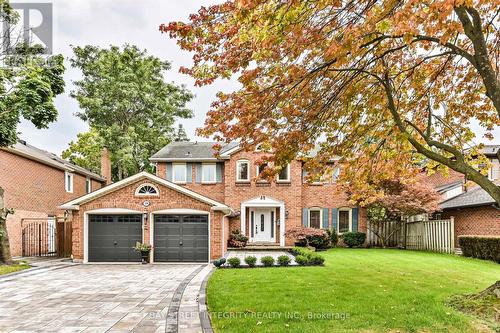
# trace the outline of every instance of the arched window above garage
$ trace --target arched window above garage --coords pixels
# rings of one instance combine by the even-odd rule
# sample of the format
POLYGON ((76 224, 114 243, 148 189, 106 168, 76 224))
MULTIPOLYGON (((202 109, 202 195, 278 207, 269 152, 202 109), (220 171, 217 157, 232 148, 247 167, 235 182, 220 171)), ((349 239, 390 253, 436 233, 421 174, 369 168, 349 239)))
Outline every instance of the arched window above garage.
POLYGON ((139 186, 136 190, 135 195, 138 196, 157 196, 159 195, 159 191, 157 187, 152 184, 148 183, 147 183, 139 186))

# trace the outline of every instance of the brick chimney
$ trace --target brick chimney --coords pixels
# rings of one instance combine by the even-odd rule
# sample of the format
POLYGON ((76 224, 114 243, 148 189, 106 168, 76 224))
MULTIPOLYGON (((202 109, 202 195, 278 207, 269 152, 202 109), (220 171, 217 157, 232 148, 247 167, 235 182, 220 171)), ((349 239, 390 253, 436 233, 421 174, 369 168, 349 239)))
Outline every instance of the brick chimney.
POLYGON ((108 147, 104 146, 101 152, 101 175, 106 179, 105 184, 108 185, 112 183, 111 170, 111 161, 109 156, 109 152, 108 147))

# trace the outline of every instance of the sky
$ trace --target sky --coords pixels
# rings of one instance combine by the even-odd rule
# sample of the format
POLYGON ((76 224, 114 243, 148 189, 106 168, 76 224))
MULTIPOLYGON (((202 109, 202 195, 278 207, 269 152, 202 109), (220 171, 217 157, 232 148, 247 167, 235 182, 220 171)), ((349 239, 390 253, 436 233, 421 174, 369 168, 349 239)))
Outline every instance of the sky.
MULTIPOLYGON (((66 84, 65 93, 56 97, 55 103, 59 113, 58 120, 45 129, 37 129, 27 121, 22 121, 18 129, 21 138, 37 147, 60 155, 72 140, 76 140, 77 134, 88 130, 88 125, 74 115, 79 107, 77 101, 68 95, 73 88, 72 82, 81 78, 80 70, 70 67, 68 59, 73 55, 71 45, 80 46, 91 44, 102 47, 113 45, 122 46, 126 43, 135 45, 162 59, 171 62, 172 68, 166 75, 166 80, 184 85, 196 95, 188 105, 194 112, 194 118, 181 121, 188 135, 191 140, 207 141, 209 139, 195 137, 195 129, 203 126, 206 113, 217 92, 234 90, 239 86, 236 81, 221 80, 212 85, 200 88, 194 86, 194 80, 188 76, 178 72, 179 66, 190 66, 192 55, 183 51, 165 34, 159 33, 159 24, 174 21, 186 21, 191 13, 197 12, 200 7, 220 2, 216 0, 161 0, 53 0, 53 53, 64 55, 66 68, 64 77, 66 84)), ((35 14, 31 17, 36 27, 38 18, 35 14)), ((47 1, 21 1, 11 0, 11 2, 49 2, 47 1)))
MULTIPOLYGON (((166 79, 185 86, 196 95, 188 105, 194 112, 194 118, 181 120, 191 140, 207 141, 207 139, 194 136, 196 128, 202 127, 207 112, 218 91, 232 91, 238 88, 238 83, 234 80, 220 80, 209 86, 201 87, 194 87, 194 80, 187 76, 178 72, 179 66, 190 66, 192 54, 182 51, 167 35, 159 33, 159 24, 174 21, 187 21, 189 14, 197 11, 200 7, 222 2, 222 0, 91 0, 66 0, 38 1, 10 0, 14 2, 53 2, 53 53, 65 55, 67 69, 65 74, 66 88, 65 93, 57 97, 55 102, 59 113, 58 120, 50 125, 48 129, 37 129, 28 122, 22 121, 18 129, 21 138, 42 149, 59 154, 65 149, 72 140, 76 140, 77 134, 88 130, 88 125, 74 115, 79 107, 77 102, 68 95, 73 88, 72 82, 81 78, 79 70, 71 68, 68 60, 72 55, 71 45, 80 46, 89 44, 104 47, 115 45, 121 46, 127 43, 137 46, 160 58, 171 62, 173 68, 166 74, 166 79)), ((476 143, 495 143, 481 138, 481 129, 476 125, 471 125, 477 134, 476 143)), ((493 132, 499 144, 500 127, 493 132)), ((36 16, 32 19, 36 26, 36 16)))

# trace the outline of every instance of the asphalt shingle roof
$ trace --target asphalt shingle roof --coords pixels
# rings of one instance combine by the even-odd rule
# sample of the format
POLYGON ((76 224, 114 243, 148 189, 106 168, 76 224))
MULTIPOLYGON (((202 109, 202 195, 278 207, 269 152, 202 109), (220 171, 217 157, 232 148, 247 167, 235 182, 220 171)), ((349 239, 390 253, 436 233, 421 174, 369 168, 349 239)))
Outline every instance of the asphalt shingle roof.
POLYGON ((54 154, 38 148, 33 146, 29 144, 21 140, 14 145, 6 148, 7 150, 20 155, 24 156, 30 159, 37 160, 42 163, 61 169, 71 172, 82 174, 91 178, 101 181, 105 180, 102 176, 90 171, 86 169, 73 164, 68 161, 61 158, 54 154))
POLYGON ((440 209, 447 209, 469 207, 487 205, 494 204, 495 202, 494 200, 485 190, 478 186, 477 186, 461 194, 445 201, 440 204, 440 209))
MULTIPOLYGON (((152 156, 151 159, 152 161, 160 159, 164 160, 173 159, 189 159, 193 160, 198 159, 215 159, 215 151, 212 147, 218 142, 172 142, 164 147, 159 151, 152 156)), ((239 144, 235 141, 234 143, 224 144, 220 152, 221 154, 230 149, 237 146, 239 144)))

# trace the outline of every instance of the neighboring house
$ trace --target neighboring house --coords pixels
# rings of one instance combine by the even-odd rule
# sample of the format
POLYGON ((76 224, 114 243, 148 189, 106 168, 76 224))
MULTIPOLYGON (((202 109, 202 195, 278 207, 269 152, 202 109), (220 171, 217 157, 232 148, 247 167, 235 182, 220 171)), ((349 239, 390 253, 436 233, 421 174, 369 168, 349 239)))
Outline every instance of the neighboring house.
POLYGON ((496 207, 495 202, 489 194, 479 186, 476 186, 463 193, 450 199, 444 201, 439 205, 442 212, 438 214, 445 219, 454 218, 456 246, 458 244, 458 236, 463 235, 491 235, 500 236, 500 210, 496 207))
POLYGON ((45 219, 65 213, 57 207, 67 201, 101 188, 106 181, 103 177, 68 162, 51 153, 39 149, 28 144, 23 140, 12 146, 0 149, 0 185, 5 191, 5 201, 6 207, 14 209, 14 214, 7 216, 7 228, 10 241, 11 255, 16 256, 22 255, 22 231, 23 221, 45 219))
POLYGON ((349 205, 345 195, 336 184, 339 169, 311 184, 307 183, 302 161, 294 160, 288 165, 271 182, 260 178, 257 163, 266 153, 262 151, 245 151, 236 144, 224 145, 218 155, 213 149, 214 142, 176 142, 168 145, 150 158, 156 165, 156 176, 143 172, 67 203, 60 207, 73 213, 73 256, 75 260, 90 261, 139 261, 139 255, 130 249, 137 241, 153 244, 151 261, 207 261, 224 255, 227 249, 227 241, 232 231, 239 230, 248 237, 251 244, 275 246, 293 246, 294 240, 285 237, 285 230, 295 226, 304 226, 323 229, 333 227, 341 233, 349 231, 366 231, 365 211, 349 205))
MULTIPOLYGON (((423 178, 425 182, 432 185, 442 196, 442 201, 439 206, 440 211, 435 214, 435 217, 447 219, 453 216, 455 228, 455 241, 458 246, 458 236, 463 235, 500 235, 500 211, 495 206, 495 201, 483 189, 476 185, 468 186, 463 175, 457 172, 450 170, 447 176, 437 172, 423 178)), ((488 178, 496 182, 500 181, 500 166, 497 153, 500 148, 500 145, 486 145, 479 151, 489 159, 491 164, 487 172, 488 178)), ((426 217, 420 216, 421 219, 426 217)))

